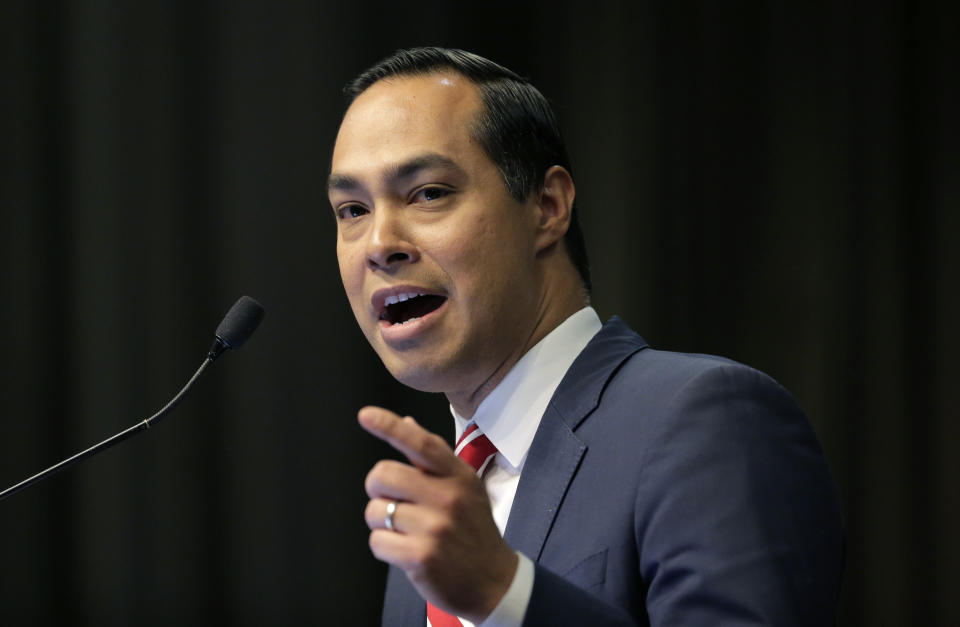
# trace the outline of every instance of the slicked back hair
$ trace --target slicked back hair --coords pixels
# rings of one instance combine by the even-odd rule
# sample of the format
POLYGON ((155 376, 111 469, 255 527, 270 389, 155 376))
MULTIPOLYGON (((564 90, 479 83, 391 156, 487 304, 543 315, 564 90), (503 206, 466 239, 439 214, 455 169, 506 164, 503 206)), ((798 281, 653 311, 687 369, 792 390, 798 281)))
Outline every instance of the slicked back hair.
MULTIPOLYGON (((462 50, 433 47, 400 50, 367 69, 346 86, 345 91, 352 101, 376 82, 394 76, 422 76, 449 69, 466 77, 478 87, 483 105, 471 128, 471 134, 487 155, 497 166, 512 197, 521 202, 542 191, 545 174, 550 167, 558 165, 573 173, 556 118, 548 101, 530 82, 508 69, 477 55, 462 50)), ((587 293, 592 289, 586 247, 575 204, 564 240, 565 246, 587 293)))

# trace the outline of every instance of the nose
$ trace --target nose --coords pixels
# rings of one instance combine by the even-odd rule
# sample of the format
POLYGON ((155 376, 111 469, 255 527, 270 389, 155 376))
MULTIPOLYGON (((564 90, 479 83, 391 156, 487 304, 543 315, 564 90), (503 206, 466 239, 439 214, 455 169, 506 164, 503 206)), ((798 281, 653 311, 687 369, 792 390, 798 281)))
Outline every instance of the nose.
POLYGON ((415 261, 418 257, 417 249, 412 243, 399 211, 388 207, 374 213, 372 226, 367 241, 366 257, 368 266, 372 269, 388 270, 415 261))

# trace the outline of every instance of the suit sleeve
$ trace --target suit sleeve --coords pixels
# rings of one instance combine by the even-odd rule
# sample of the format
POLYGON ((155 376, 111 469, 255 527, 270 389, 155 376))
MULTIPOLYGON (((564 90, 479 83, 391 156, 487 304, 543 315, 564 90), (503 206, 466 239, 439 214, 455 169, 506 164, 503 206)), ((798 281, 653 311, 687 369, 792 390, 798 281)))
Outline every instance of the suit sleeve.
POLYGON ((607 603, 541 566, 536 566, 534 585, 523 626, 528 627, 582 627, 587 624, 593 627, 630 627, 638 624, 623 609, 607 603))
MULTIPOLYGON (((813 431, 791 397, 769 377, 739 364, 723 362, 686 378, 654 411, 657 417, 637 416, 637 421, 655 427, 644 429, 640 448, 634 518, 638 572, 634 591, 614 595, 634 594, 642 600, 647 616, 629 616, 613 598, 604 599, 580 589, 539 566, 524 625, 658 625, 828 625, 834 623, 843 549, 843 535, 838 495, 813 431)), ((621 404, 624 412, 647 412, 647 405, 634 399, 621 404)))
POLYGON ((708 369, 682 386, 667 409, 661 431, 646 451, 636 502, 637 547, 642 579, 648 583, 646 605, 651 625, 826 625, 834 623, 843 549, 841 514, 837 492, 811 427, 785 389, 765 375, 736 363, 708 369))

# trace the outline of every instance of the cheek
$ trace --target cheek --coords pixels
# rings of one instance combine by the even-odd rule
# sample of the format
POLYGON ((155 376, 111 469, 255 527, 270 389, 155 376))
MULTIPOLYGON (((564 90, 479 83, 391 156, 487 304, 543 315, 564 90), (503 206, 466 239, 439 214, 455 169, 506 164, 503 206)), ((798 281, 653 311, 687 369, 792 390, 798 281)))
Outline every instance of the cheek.
POLYGON ((519 268, 515 266, 516 259, 509 254, 517 242, 510 241, 510 234, 491 228, 484 220, 479 220, 467 235, 451 242, 451 246, 445 246, 446 271, 452 279, 460 300, 466 304, 471 316, 484 318, 496 315, 518 296, 510 292, 516 287, 519 268))
POLYGON ((343 286, 351 305, 355 312, 360 304, 358 299, 362 299, 362 292, 363 268, 362 264, 358 266, 359 261, 349 248, 338 245, 337 250, 337 255, 340 274, 343 286))
POLYGON ((433 241, 441 245, 432 247, 437 257, 445 260, 447 264, 459 268, 471 268, 479 271, 493 255, 499 246, 498 241, 502 242, 492 225, 488 217, 481 213, 471 216, 469 220, 451 221, 440 233, 436 233, 433 241))

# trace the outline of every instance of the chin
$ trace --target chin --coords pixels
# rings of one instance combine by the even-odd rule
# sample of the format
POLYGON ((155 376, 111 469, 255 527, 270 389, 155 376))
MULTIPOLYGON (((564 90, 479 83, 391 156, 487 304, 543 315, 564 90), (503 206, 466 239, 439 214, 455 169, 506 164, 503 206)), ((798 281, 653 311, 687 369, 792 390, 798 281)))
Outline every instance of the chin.
POLYGON ((404 385, 422 392, 435 393, 445 392, 447 388, 440 382, 440 378, 434 369, 422 368, 415 367, 408 364, 397 366, 392 366, 384 362, 385 365, 392 376, 398 381, 404 385))
POLYGON ((453 362, 426 355, 417 355, 412 351, 408 353, 401 353, 381 346, 377 353, 385 367, 395 379, 404 385, 422 392, 435 393, 444 393, 457 388, 458 379, 455 374, 458 370, 453 362))

